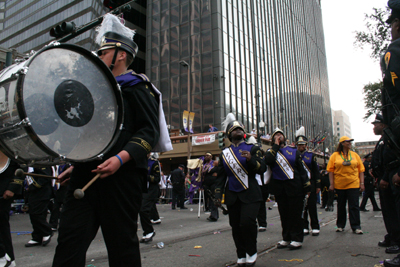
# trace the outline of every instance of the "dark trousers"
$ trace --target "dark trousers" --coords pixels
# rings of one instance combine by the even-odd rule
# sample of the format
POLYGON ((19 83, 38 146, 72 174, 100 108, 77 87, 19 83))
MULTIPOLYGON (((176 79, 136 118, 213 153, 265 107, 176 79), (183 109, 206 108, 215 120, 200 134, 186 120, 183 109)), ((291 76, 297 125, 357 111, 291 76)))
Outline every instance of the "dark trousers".
POLYGON ((82 188, 87 182, 84 177, 91 177, 91 175, 82 175, 76 178, 72 177, 66 199, 61 213, 58 240, 52 267, 85 267, 86 253, 100 226, 102 231, 108 254, 109 267, 122 267, 141 266, 141 262, 139 246, 139 241, 137 235, 137 227, 138 213, 141 206, 142 196, 141 181, 145 180, 147 171, 145 170, 140 170, 120 172, 121 168, 117 173, 104 179, 99 179, 86 190, 83 198, 78 200, 73 197, 73 191, 77 188, 82 188))
POLYGON ((348 201, 349 217, 350 225, 353 230, 357 229, 361 229, 360 222, 359 194, 359 188, 353 188, 344 190, 336 189, 338 197, 337 202, 337 228, 344 228, 346 224, 347 214, 346 208, 346 204, 348 201))
POLYGON ((278 208, 281 220, 282 232, 282 236, 284 241, 291 242, 289 241, 303 242, 304 233, 303 232, 303 219, 301 218, 303 209, 303 205, 304 197, 301 196, 297 197, 289 197, 285 195, 280 196, 276 196, 276 200, 278 203, 278 208))
POLYGON ((207 194, 209 206, 208 206, 210 211, 210 215, 209 217, 213 219, 219 219, 219 214, 218 207, 215 206, 214 202, 209 194, 208 189, 212 195, 215 190, 215 184, 209 185, 207 185, 203 184, 204 189, 204 193, 207 194))
POLYGON ((309 197, 308 199, 306 208, 304 214, 304 229, 309 229, 309 224, 311 227, 311 229, 320 229, 319 220, 318 222, 317 203, 317 194, 314 192, 312 192, 309 197), (311 223, 310 223, 308 219, 308 215, 309 215, 311 223))
POLYGON ((49 200, 40 200, 42 201, 37 201, 29 202, 29 215, 32 226, 33 227, 32 238, 34 241, 41 242, 43 237, 48 236, 52 234, 51 226, 50 225, 47 221, 47 215, 49 200))
POLYGON ((143 198, 141 208, 139 213, 140 217, 140 220, 143 231, 143 236, 144 236, 155 231, 151 223, 150 218, 150 212, 153 206, 153 204, 155 205, 156 200, 152 198, 149 197, 148 194, 143 194, 143 198))
POLYGON ((267 217, 266 202, 267 198, 268 200, 269 193, 268 189, 268 185, 265 185, 260 187, 261 189, 263 201, 260 204, 260 206, 257 217, 258 225, 260 227, 267 227, 267 217))
POLYGON ((333 191, 329 191, 329 188, 330 184, 329 179, 327 175, 326 175, 321 178, 321 189, 322 203, 322 207, 328 207, 333 206, 334 197, 334 193, 333 191))
POLYGON ((12 200, 10 199, 8 200, 0 199, 0 257, 2 257, 7 253, 11 260, 15 260, 15 258, 12 244, 12 240, 10 231, 9 216, 10 209, 12 200))
POLYGON ((184 202, 185 192, 183 188, 182 189, 178 189, 174 187, 172 190, 172 208, 176 208, 175 207, 177 203, 181 209, 182 208, 184 207, 184 202))
POLYGON ((369 183, 365 185, 365 189, 362 200, 360 205, 360 209, 363 210, 364 210, 368 199, 369 198, 372 204, 373 208, 373 210, 379 210, 379 208, 375 199, 374 194, 374 185, 369 183))
POLYGON ((160 219, 156 204, 157 202, 157 201, 156 199, 153 203, 152 207, 150 211, 150 219, 155 221, 159 219, 160 219))
POLYGON ((246 253, 250 256, 254 255, 257 251, 257 236, 258 232, 256 219, 259 208, 259 202, 249 203, 242 203, 238 197, 236 201, 233 205, 227 205, 229 213, 229 222, 232 229, 232 234, 235 244, 238 258, 246 258, 246 253))
POLYGON ((66 186, 62 186, 61 188, 56 191, 55 195, 54 202, 49 221, 51 227, 57 229, 61 212, 61 208, 64 202, 66 193, 67 192, 67 188, 66 186))
POLYGON ((382 212, 385 227, 387 231, 387 235, 385 235, 385 241, 392 245, 400 245, 400 227, 399 229, 400 222, 396 210, 395 197, 393 194, 390 185, 388 188, 384 189, 379 188, 379 193, 382 212))

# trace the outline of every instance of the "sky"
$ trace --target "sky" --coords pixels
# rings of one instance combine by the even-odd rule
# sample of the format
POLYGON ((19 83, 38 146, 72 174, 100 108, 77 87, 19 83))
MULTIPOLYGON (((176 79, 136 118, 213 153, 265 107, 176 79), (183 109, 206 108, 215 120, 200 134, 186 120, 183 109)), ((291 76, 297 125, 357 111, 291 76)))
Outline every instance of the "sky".
POLYGON ((372 130, 373 126, 371 122, 373 118, 366 122, 364 122, 363 118, 366 112, 364 105, 362 89, 366 84, 380 81, 382 78, 378 61, 370 58, 370 48, 366 47, 362 50, 354 46, 355 36, 355 31, 366 31, 365 13, 369 14, 373 13, 373 7, 378 8, 385 8, 388 0, 323 0, 321 2, 327 61, 330 94, 331 108, 335 110, 342 110, 349 116, 351 125, 352 137, 357 142, 378 140, 380 138, 374 135, 372 130))

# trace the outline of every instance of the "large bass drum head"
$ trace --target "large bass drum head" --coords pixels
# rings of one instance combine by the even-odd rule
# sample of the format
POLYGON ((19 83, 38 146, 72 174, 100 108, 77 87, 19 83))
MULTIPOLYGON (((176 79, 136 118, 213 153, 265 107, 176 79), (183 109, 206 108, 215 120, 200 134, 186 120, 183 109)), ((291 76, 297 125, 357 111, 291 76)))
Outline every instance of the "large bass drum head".
POLYGON ((88 51, 75 45, 63 45, 47 48, 35 55, 29 63, 29 69, 24 78, 22 96, 25 112, 30 121, 33 134, 37 136, 36 143, 40 143, 45 149, 60 155, 71 161, 86 161, 104 153, 116 137, 121 122, 122 104, 120 93, 114 78, 106 66, 97 58, 88 51))

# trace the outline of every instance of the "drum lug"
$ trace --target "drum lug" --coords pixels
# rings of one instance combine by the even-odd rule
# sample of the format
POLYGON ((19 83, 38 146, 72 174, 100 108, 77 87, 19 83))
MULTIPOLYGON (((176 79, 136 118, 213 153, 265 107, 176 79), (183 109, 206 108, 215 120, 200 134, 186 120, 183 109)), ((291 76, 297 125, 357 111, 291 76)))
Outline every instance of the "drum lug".
POLYGON ((91 51, 91 52, 94 56, 98 57, 98 55, 96 51, 91 51))
POLYGON ((104 154, 100 154, 95 157, 99 160, 103 160, 102 159, 104 156, 104 154))
POLYGON ((26 126, 31 126, 31 123, 28 117, 26 117, 26 118, 22 120, 22 121, 17 124, 17 126, 21 126, 19 125, 26 126))
POLYGON ((29 69, 29 67, 25 67, 21 68, 18 72, 19 74, 26 75, 29 69))

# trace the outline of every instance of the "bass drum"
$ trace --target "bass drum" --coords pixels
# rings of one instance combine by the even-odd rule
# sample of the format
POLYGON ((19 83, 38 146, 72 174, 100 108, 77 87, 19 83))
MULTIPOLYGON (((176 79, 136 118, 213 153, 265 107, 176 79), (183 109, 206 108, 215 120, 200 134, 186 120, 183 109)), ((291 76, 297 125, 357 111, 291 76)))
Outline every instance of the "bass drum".
POLYGON ((121 91, 109 68, 95 54, 79 46, 68 44, 53 44, 44 48, 24 62, 10 66, 0 74, 0 143, 2 151, 9 157, 14 159, 21 164, 43 166, 57 165, 63 162, 85 162, 100 158, 111 148, 119 135, 123 119, 123 105, 121 91))

